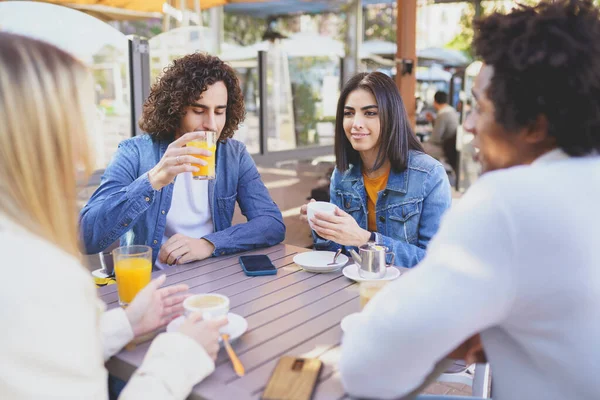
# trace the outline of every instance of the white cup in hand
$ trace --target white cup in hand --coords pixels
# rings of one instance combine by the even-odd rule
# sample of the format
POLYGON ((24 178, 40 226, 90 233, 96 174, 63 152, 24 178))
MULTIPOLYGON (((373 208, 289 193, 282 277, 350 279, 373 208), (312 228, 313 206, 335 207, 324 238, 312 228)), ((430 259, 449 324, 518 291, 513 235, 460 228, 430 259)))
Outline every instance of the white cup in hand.
POLYGON ((307 208, 307 216, 310 227, 314 230, 311 220, 314 218, 316 212, 325 214, 334 215, 337 207, 336 205, 328 202, 318 201, 308 203, 307 208))
POLYGON ((222 317, 226 317, 229 311, 230 306, 230 302, 229 298, 223 295, 212 293, 208 293, 204 294, 199 294, 190 296, 183 302, 184 312, 186 316, 196 313, 201 313, 204 320, 216 319, 222 317))
POLYGON ((219 342, 220 330, 227 325, 228 321, 227 318, 222 318, 211 320, 203 320, 201 313, 194 313, 184 319, 185 320, 179 328, 179 332, 189 337, 204 348, 204 349, 214 362, 216 359, 220 346, 219 342))

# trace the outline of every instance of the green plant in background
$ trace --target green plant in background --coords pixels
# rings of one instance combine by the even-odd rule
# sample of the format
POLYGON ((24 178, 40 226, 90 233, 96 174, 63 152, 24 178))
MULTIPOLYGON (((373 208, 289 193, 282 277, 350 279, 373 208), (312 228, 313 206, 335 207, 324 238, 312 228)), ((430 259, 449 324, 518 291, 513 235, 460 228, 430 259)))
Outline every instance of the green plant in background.
POLYGON ((296 135, 298 146, 304 146, 310 144, 309 135, 309 131, 316 129, 316 103, 319 99, 313 92, 310 84, 306 83, 301 83, 293 85, 294 93, 294 110, 296 135))
POLYGON ((450 41, 445 46, 446 48, 461 51, 472 60, 474 56, 471 44, 474 35, 473 24, 473 19, 475 15, 475 9, 473 3, 468 3, 467 7, 460 17, 459 25, 461 26, 460 32, 450 41))
MULTIPOLYGON (((461 51, 466 55, 472 59, 474 58, 472 47, 472 41, 474 36, 473 21, 475 17, 475 7, 472 2, 468 2, 468 6, 463 12, 460 19, 459 24, 461 28, 459 33, 450 41, 444 46, 447 48, 461 51)), ((507 13, 515 6, 517 5, 517 2, 510 5, 504 2, 487 1, 482 3, 482 16, 495 12, 507 13)), ((526 5, 533 5, 538 4, 540 0, 519 0, 518 4, 526 5)), ((600 0, 595 0, 596 4, 600 4, 600 0)))
POLYGON ((126 66, 126 57, 122 50, 110 44, 106 44, 95 53, 92 57, 93 61, 91 67, 92 74, 94 78, 95 90, 95 98, 97 106, 107 115, 112 115, 116 113, 114 102, 121 104, 125 99, 115 97, 119 92, 115 86, 118 83, 114 81, 114 69, 116 68, 121 76, 121 83, 126 82, 127 77, 126 66))
POLYGON ((262 37, 267 27, 266 20, 243 15, 229 14, 225 13, 224 20, 224 31, 227 40, 232 41, 239 45, 244 46, 251 45, 256 43, 262 41, 262 37))
POLYGON ((153 18, 152 19, 142 20, 127 21, 123 21, 119 22, 118 29, 122 32, 127 35, 133 34, 148 38, 150 38, 159 34, 162 33, 162 19, 153 18))
POLYGON ((376 39, 395 43, 397 39, 396 31, 397 27, 397 5, 395 2, 391 4, 381 4, 371 5, 364 8, 365 21, 364 24, 364 36, 365 40, 374 40, 376 39))
POLYGON ((316 130, 316 123, 325 121, 318 107, 321 100, 320 91, 323 85, 324 76, 334 76, 339 74, 340 60, 329 57, 295 57, 289 59, 289 70, 293 89, 295 124, 297 141, 299 146, 306 145, 318 144, 318 136, 317 134, 312 142, 309 133, 316 130))

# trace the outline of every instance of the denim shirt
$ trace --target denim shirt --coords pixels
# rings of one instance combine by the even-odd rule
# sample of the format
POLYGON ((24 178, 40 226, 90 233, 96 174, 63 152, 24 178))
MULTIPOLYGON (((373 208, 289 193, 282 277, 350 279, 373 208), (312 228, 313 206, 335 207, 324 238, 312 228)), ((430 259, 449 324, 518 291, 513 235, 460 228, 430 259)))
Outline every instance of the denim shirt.
MULTIPOLYGON (((417 264, 424 258, 427 245, 438 229, 442 214, 451 206, 451 189, 445 170, 439 162, 424 153, 412 150, 409 153, 408 168, 400 174, 391 169, 385 190, 379 192, 376 204, 377 241, 395 254, 395 265, 411 268, 417 264)), ((335 168, 330 185, 330 201, 354 218, 362 229, 367 229, 367 197, 360 165, 351 165, 349 169, 343 173, 335 168)), ((346 252, 346 247, 319 237, 313 232, 315 249, 335 251, 341 247, 346 252)), ((391 262, 391 255, 387 255, 387 263, 391 262)), ((356 247, 348 247, 357 251, 356 247)))
MULTIPOLYGON (((166 224, 166 218, 170 208, 174 185, 170 184, 157 191, 152 188, 148 178, 148 171, 158 163, 168 148, 170 141, 153 141, 149 135, 141 135, 121 142, 117 152, 105 171, 100 185, 81 212, 80 222, 85 250, 88 254, 101 252, 120 238, 122 244, 144 244, 152 247, 154 264, 161 246, 166 224)), ((285 228, 281 212, 270 196, 261 179, 253 160, 242 143, 229 138, 225 143, 218 142, 216 153, 216 179, 209 181, 208 190, 209 203, 215 232, 203 237, 215 246, 213 256, 224 255, 255 248, 275 245, 285 238, 285 228), (232 221, 236 200, 248 222, 232 226, 232 221)))

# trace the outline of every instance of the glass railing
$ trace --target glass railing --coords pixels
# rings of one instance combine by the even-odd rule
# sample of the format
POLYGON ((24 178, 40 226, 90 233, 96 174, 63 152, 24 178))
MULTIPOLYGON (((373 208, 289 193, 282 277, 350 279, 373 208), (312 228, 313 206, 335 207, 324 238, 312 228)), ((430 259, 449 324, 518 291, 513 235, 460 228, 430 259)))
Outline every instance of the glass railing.
POLYGON ((237 71, 245 97, 247 112, 246 121, 236 136, 243 139, 251 153, 258 154, 260 137, 258 51, 266 51, 266 101, 267 105, 265 134, 268 152, 273 152, 317 146, 331 146, 334 141, 334 127, 337 102, 340 92, 341 53, 344 45, 331 39, 312 35, 297 34, 281 41, 271 42, 267 41, 244 47, 229 45, 222 54, 222 58, 231 64, 237 71), (314 45, 317 41, 329 47, 323 48, 314 45))
POLYGON ((293 107, 295 120, 295 129, 296 147, 323 145, 333 145, 334 139, 334 131, 337 102, 340 95, 341 61, 340 57, 318 56, 306 56, 302 57, 289 57, 289 67, 291 82, 293 107))
POLYGON ((260 150, 260 121, 259 108, 260 104, 259 97, 259 87, 258 64, 257 60, 248 60, 250 61, 230 62, 240 80, 240 84, 244 98, 246 110, 246 118, 235 133, 234 138, 243 142, 250 154, 257 154, 260 150))
POLYGON ((128 46, 128 38, 120 32, 109 25, 87 14, 65 7, 37 2, 8 1, 0 3, 0 29, 6 31, 42 40, 55 45, 72 54, 89 66, 95 83, 96 114, 97 120, 96 128, 92 135, 92 147, 95 152, 95 169, 104 169, 116 150, 119 142, 131 136, 131 119, 128 46))
MULTIPOLYGON (((314 146, 333 145, 336 107, 340 92, 340 59, 336 57, 290 57, 276 49, 271 48, 267 53, 267 131, 266 131, 268 151, 272 152, 314 146)), ((244 123, 236 134, 236 138, 244 141, 249 151, 255 154, 259 152, 259 105, 259 87, 258 64, 255 58, 247 61, 229 61, 237 72, 244 93, 247 115, 244 123)))

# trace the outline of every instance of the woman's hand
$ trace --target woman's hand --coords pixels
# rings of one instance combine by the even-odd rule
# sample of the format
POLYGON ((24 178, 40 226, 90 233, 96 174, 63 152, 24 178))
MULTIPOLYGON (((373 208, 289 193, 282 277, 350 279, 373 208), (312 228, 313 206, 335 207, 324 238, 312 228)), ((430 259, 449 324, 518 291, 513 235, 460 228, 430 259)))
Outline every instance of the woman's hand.
POLYGON ((206 321, 202 320, 202 313, 194 313, 187 318, 182 324, 179 329, 179 332, 190 337, 205 349, 209 356, 214 360, 216 359, 219 348, 219 329, 225 326, 228 322, 227 318, 222 318, 206 321))
POLYGON ((307 211, 307 207, 309 203, 315 202, 315 200, 311 198, 310 202, 301 206, 300 211, 300 220, 308 223, 307 211))
POLYGON ((350 246, 361 246, 369 241, 371 234, 370 232, 361 228, 353 217, 337 207, 335 211, 334 215, 330 215, 317 212, 311 221, 315 232, 324 239, 333 241, 341 245, 350 246))
POLYGON ((158 260, 162 263, 170 265, 177 264, 182 264, 207 258, 213 254, 214 250, 214 245, 206 239, 197 239, 191 238, 182 234, 175 234, 164 243, 159 251, 158 260))
POLYGON ((190 164, 207 165, 207 161, 194 156, 210 156, 212 152, 205 149, 199 149, 191 146, 184 147, 189 142, 204 136, 204 132, 190 132, 183 135, 169 145, 165 153, 157 165, 148 172, 148 178, 152 186, 155 190, 159 190, 171 183, 177 175, 186 172, 196 172, 200 169, 190 164))
POLYGON ((174 319, 183 314, 183 302, 187 296, 184 293, 188 290, 188 286, 184 284, 177 285, 158 289, 166 281, 166 276, 163 275, 152 281, 137 294, 134 299, 125 310, 126 315, 131 325, 133 332, 136 337, 153 331, 166 325, 174 319))

